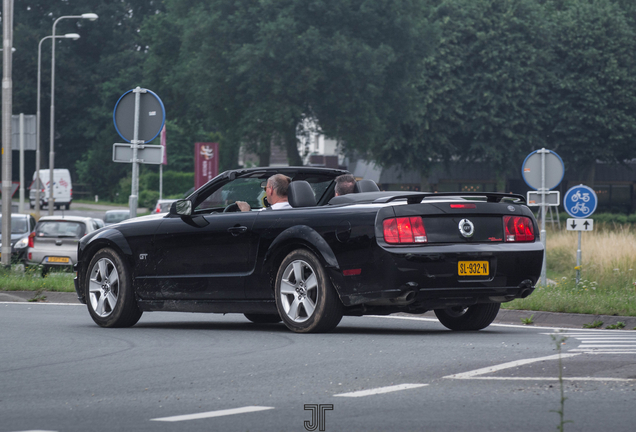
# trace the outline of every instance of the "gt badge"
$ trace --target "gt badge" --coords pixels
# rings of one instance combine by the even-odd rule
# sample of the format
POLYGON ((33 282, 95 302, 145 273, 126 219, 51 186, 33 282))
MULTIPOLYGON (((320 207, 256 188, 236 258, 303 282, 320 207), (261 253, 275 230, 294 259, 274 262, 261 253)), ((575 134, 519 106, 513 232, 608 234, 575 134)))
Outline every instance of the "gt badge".
POLYGON ((463 237, 468 238, 473 236, 474 232, 474 226, 472 222, 470 220, 466 219, 461 219, 458 226, 460 232, 463 237))
POLYGON ((148 255, 149 254, 140 254, 139 257, 140 260, 146 260, 148 255))

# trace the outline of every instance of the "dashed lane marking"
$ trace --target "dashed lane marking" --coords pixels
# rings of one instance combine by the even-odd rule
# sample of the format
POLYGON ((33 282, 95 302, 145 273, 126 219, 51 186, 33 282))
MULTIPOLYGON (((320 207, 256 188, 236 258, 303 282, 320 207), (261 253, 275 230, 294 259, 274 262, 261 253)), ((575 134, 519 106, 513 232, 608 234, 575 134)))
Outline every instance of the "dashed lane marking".
POLYGON ((417 388, 428 386, 430 384, 401 384, 397 385, 377 388, 365 390, 346 393, 338 394, 334 395, 334 397, 362 397, 367 396, 387 393, 417 388))
POLYGON ((151 419, 151 421, 174 422, 193 420, 225 416, 255 412, 274 409, 274 407, 256 406, 247 406, 245 407, 222 410, 212 411, 200 413, 159 418, 151 419))

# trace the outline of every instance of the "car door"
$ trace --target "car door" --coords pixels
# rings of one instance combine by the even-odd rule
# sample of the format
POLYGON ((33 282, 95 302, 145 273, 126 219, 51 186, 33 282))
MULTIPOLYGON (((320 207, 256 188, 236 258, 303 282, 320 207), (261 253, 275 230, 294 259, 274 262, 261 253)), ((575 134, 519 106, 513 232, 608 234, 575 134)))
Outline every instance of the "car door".
POLYGON ((232 212, 223 213, 200 214, 192 216, 169 216, 164 219, 154 237, 152 255, 145 258, 156 263, 154 275, 146 276, 140 292, 144 298, 160 299, 215 300, 245 299, 244 285, 245 277, 251 273, 253 260, 249 257, 255 253, 256 241, 252 228, 259 212, 232 212))

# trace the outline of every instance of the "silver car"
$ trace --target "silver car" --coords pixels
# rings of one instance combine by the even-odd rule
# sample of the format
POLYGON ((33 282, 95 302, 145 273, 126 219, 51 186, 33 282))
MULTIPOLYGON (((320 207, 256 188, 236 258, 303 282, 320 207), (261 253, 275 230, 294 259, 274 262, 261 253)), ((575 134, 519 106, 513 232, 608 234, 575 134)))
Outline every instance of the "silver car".
POLYGON ((66 268, 71 269, 77 260, 77 245, 80 238, 89 233, 99 228, 92 218, 73 216, 47 216, 40 218, 36 226, 35 230, 29 237, 29 247, 27 251, 27 265, 42 265, 42 276, 46 275, 52 268, 66 268))

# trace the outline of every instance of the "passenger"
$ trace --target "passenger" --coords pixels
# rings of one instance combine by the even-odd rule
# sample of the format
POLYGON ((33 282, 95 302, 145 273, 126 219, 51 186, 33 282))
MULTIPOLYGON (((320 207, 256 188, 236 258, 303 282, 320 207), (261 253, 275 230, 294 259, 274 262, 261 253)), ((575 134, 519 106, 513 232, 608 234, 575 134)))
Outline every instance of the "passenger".
MULTIPOLYGON (((276 174, 267 179, 266 194, 267 200, 270 205, 267 209, 277 210, 282 209, 292 208, 288 201, 288 197, 287 193, 291 179, 283 174, 276 174)), ((250 205, 246 202, 242 201, 236 201, 241 211, 250 211, 251 209, 250 205)))
POLYGON ((335 188, 335 196, 339 196, 348 194, 353 193, 356 181, 353 175, 349 174, 344 174, 339 176, 335 180, 336 183, 335 188))

